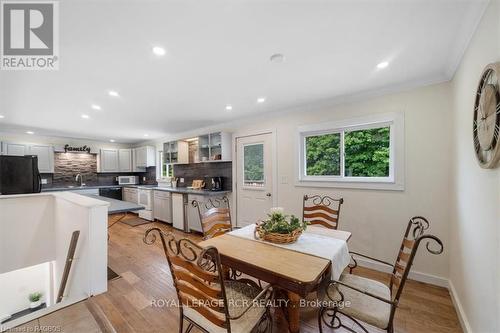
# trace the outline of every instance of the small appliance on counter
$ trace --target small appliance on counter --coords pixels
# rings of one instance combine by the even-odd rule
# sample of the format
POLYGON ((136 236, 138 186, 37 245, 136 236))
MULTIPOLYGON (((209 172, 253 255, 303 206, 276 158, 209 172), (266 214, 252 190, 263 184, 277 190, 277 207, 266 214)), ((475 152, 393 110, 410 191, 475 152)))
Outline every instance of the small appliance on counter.
POLYGON ((38 157, 29 155, 25 156, 18 156, 2 155, 0 158, 0 195, 16 194, 37 193, 41 192, 41 177, 38 168, 38 157))
POLYGON ((120 185, 134 185, 139 184, 139 177, 137 176, 118 176, 117 178, 119 186, 120 185))
POLYGON ((198 190, 203 189, 205 186, 205 181, 203 180, 193 180, 192 184, 192 188, 198 190))
POLYGON ((211 186, 211 190, 214 191, 222 191, 222 177, 211 177, 210 180, 211 186))

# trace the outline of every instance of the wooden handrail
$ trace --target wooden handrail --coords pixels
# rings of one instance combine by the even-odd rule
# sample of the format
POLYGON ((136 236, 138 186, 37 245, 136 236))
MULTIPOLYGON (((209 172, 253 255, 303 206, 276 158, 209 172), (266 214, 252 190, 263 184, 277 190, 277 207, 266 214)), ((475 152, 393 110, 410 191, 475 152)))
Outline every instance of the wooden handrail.
POLYGON ((72 235, 65 264, 64 270, 58 294, 56 304, 62 301, 67 282, 71 268, 73 260, 80 233, 80 231, 78 230, 72 233, 72 235))

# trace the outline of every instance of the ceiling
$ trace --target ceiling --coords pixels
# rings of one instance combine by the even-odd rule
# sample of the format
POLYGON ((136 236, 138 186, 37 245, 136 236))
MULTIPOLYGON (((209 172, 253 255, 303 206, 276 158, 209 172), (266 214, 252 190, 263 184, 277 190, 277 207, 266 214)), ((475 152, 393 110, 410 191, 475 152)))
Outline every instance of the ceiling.
POLYGON ((414 86, 450 80, 486 6, 486 1, 413 1, 409 0, 377 1, 241 1, 237 0, 217 1, 151 1, 139 0, 131 1, 76 0, 60 2, 60 71, 0 71, 0 116, 0 130, 23 133, 29 129, 37 134, 134 142, 150 139, 241 118, 321 101, 399 86, 414 86), (157 45, 166 48, 166 55, 158 58, 151 49, 157 45), (270 62, 270 55, 281 52, 285 58, 281 63, 270 62), (377 69, 377 64, 384 61, 390 62, 386 69, 377 69), (108 90, 116 90, 121 97, 108 97, 108 90), (99 112, 90 108, 93 103, 103 107, 99 112), (266 96, 266 102, 258 104, 256 98, 266 96), (224 109, 228 103, 234 108, 230 111, 224 109), (90 119, 81 119, 82 114, 88 115, 90 119))

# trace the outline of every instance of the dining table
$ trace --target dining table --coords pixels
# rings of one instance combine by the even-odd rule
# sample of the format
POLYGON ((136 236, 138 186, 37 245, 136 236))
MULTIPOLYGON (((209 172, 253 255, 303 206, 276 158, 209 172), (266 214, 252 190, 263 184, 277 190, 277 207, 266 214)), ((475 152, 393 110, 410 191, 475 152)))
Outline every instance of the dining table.
MULTIPOLYGON (((290 332, 295 333, 300 332, 300 306, 301 300, 306 298, 309 293, 317 291, 323 279, 330 279, 332 272, 332 260, 323 256, 308 253, 307 249, 296 250, 293 246, 289 247, 271 243, 256 238, 244 237, 245 233, 238 230, 202 241, 198 244, 203 247, 212 246, 218 249, 222 265, 268 283, 285 293, 287 297, 286 310, 290 332)), ((306 234, 309 238, 320 237, 330 237, 346 244, 351 237, 351 232, 329 229, 318 226, 308 226, 302 237, 306 234)))

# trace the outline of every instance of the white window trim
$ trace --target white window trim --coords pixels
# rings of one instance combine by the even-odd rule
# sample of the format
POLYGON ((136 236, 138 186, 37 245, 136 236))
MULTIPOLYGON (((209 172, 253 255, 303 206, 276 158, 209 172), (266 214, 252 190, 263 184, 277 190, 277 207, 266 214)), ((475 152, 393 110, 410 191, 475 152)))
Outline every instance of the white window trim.
MULTIPOLYGON (((266 179, 265 174, 264 172, 264 177, 262 186, 255 186, 249 185, 245 183, 245 177, 244 152, 244 148, 248 146, 263 145, 261 146, 265 147, 264 142, 253 142, 255 143, 244 144, 243 147, 243 162, 241 166, 242 167, 241 171, 243 176, 242 178, 243 182, 241 185, 243 189, 250 190, 262 191, 266 190, 267 179, 266 179)), ((265 169, 265 165, 263 165, 264 170, 265 169)), ((265 159, 264 162, 265 164, 265 159)))
POLYGON ((393 113, 380 114, 325 123, 301 126, 297 130, 296 151, 297 155, 296 162, 296 186, 319 187, 355 188, 366 189, 395 190, 404 190, 404 155, 404 112, 393 113), (339 176, 309 176, 305 175, 306 162, 305 159, 305 138, 309 136, 334 133, 341 133, 341 154, 343 153, 343 132, 382 127, 390 126, 390 164, 389 177, 343 177, 344 173, 344 157, 341 156, 341 168, 339 176))

